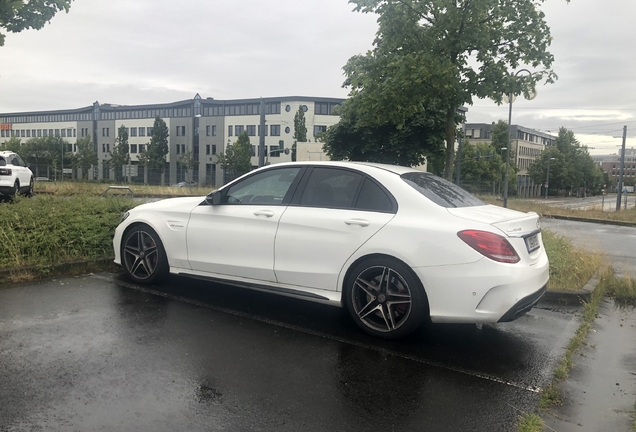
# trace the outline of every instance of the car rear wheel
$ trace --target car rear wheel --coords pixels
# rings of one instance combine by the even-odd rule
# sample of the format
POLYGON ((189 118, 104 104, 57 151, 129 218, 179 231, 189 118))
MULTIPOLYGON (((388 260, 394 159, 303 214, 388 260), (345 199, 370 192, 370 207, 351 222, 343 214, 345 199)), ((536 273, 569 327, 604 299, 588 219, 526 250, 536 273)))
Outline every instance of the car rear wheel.
POLYGON ((345 301, 352 318, 361 329, 374 336, 386 339, 392 339, 404 336, 418 328, 424 318, 428 313, 428 302, 422 285, 411 269, 399 261, 386 258, 375 258, 358 263, 352 270, 345 287, 345 301))
POLYGON ((26 196, 30 197, 33 196, 34 192, 34 181, 33 177, 31 177, 29 185, 29 188, 26 194, 26 196))
POLYGON ((126 232, 122 244, 121 252, 122 258, 122 263, 129 277, 136 282, 145 284, 149 284, 161 281, 168 273, 168 263, 164 247, 157 233, 150 227, 144 224, 135 225, 135 226, 126 232))

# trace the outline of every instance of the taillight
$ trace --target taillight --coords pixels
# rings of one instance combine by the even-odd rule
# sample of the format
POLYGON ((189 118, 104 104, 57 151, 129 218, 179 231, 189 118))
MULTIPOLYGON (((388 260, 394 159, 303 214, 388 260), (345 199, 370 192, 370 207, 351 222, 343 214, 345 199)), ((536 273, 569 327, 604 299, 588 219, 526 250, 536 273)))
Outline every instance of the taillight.
POLYGON ((465 230, 460 232, 456 235, 471 247, 486 257, 498 262, 507 263, 518 263, 520 259, 513 247, 504 237, 493 233, 475 230, 465 230))
POLYGON ((11 169, 5 168, 0 168, 0 175, 5 175, 10 176, 12 173, 11 169))

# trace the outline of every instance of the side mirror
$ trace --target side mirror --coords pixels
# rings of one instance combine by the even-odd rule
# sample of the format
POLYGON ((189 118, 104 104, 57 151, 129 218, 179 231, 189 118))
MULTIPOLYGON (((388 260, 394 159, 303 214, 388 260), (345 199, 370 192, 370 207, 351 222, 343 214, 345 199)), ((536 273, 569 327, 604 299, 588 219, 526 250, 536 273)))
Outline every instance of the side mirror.
POLYGON ((219 205, 221 202, 221 192, 218 190, 216 190, 207 195, 205 200, 208 205, 219 205))

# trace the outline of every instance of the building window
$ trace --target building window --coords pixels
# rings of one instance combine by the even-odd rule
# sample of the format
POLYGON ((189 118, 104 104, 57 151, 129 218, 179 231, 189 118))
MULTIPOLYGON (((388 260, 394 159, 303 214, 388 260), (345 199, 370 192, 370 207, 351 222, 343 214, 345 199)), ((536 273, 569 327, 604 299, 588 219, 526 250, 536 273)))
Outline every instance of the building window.
POLYGON ((270 125, 270 135, 273 136, 280 136, 280 125, 270 125))
POLYGON ((136 137, 137 135, 137 127, 131 127, 130 130, 130 136, 132 137, 136 137))
POLYGON ((211 136, 211 127, 210 125, 206 125, 206 136, 211 136))
POLYGON ((228 136, 233 136, 233 126, 229 125, 231 126, 228 126, 228 136))
POLYGON ((246 128, 248 136, 256 136, 256 125, 247 125, 246 128))
POLYGON ((215 155, 217 152, 217 147, 216 145, 212 145, 212 155, 215 155))
POLYGON ((62 129, 61 132, 61 137, 66 137, 66 129, 62 129))
POLYGON ((256 156, 256 147, 257 146, 253 145, 251 147, 251 155, 252 157, 256 156))
POLYGON ((40 129, 37 130, 37 135, 38 137, 42 137, 42 130, 40 129))
POLYGON ((137 144, 131 144, 130 147, 130 153, 137 153, 137 144))
POLYGON ((26 130, 26 137, 30 137, 31 135, 31 130, 26 130))
POLYGON ((327 103, 320 103, 316 102, 315 105, 315 114, 328 115, 329 113, 329 104, 327 103))
POLYGON ((54 132, 54 130, 52 129, 50 129, 48 130, 49 136, 53 136, 54 132))
POLYGON ((147 127, 146 136, 150 136, 149 137, 153 135, 153 127, 147 127))
POLYGON ((210 155, 211 149, 211 145, 206 145, 206 153, 204 154, 209 155, 210 155))
POLYGON ((216 125, 212 125, 212 136, 216 136, 217 135, 216 128, 217 130, 217 126, 216 125))
POLYGON ((235 132, 236 136, 240 135, 244 130, 244 126, 242 125, 236 125, 235 128, 235 132))
POLYGON ((139 127, 138 129, 138 133, 140 137, 146 136, 145 135, 145 127, 139 127))
MULTIPOLYGON (((47 137, 48 135, 48 131, 47 129, 43 129, 43 137, 47 137)), ((12 133, 13 135, 13 130, 12 133)))
POLYGON ((325 133, 327 129, 327 126, 314 125, 314 137, 315 137, 322 133, 325 133))
POLYGON ((139 147, 139 153, 144 153, 145 151, 145 144, 140 144, 139 147))
POLYGON ((176 153, 177 155, 181 154, 181 147, 178 143, 176 146, 176 153))
POLYGON ((289 126, 288 125, 285 129, 285 133, 288 134, 289 134, 291 130, 289 126))

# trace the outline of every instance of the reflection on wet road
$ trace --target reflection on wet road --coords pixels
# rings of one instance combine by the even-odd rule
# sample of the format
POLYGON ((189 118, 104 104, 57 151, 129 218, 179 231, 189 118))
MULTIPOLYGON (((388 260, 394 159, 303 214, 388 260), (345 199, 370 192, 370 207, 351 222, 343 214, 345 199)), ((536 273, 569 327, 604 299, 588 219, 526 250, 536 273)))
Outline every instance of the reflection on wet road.
POLYGON ((191 430, 259 431, 394 430, 511 431, 520 413, 535 409, 538 389, 545 384, 579 320, 570 310, 537 308, 516 322, 479 328, 473 325, 429 325, 400 341, 381 341, 362 334, 342 309, 187 279, 172 277, 165 285, 148 289, 129 284, 117 274, 105 274, 0 288, 0 430, 123 430, 156 431, 191 430))

